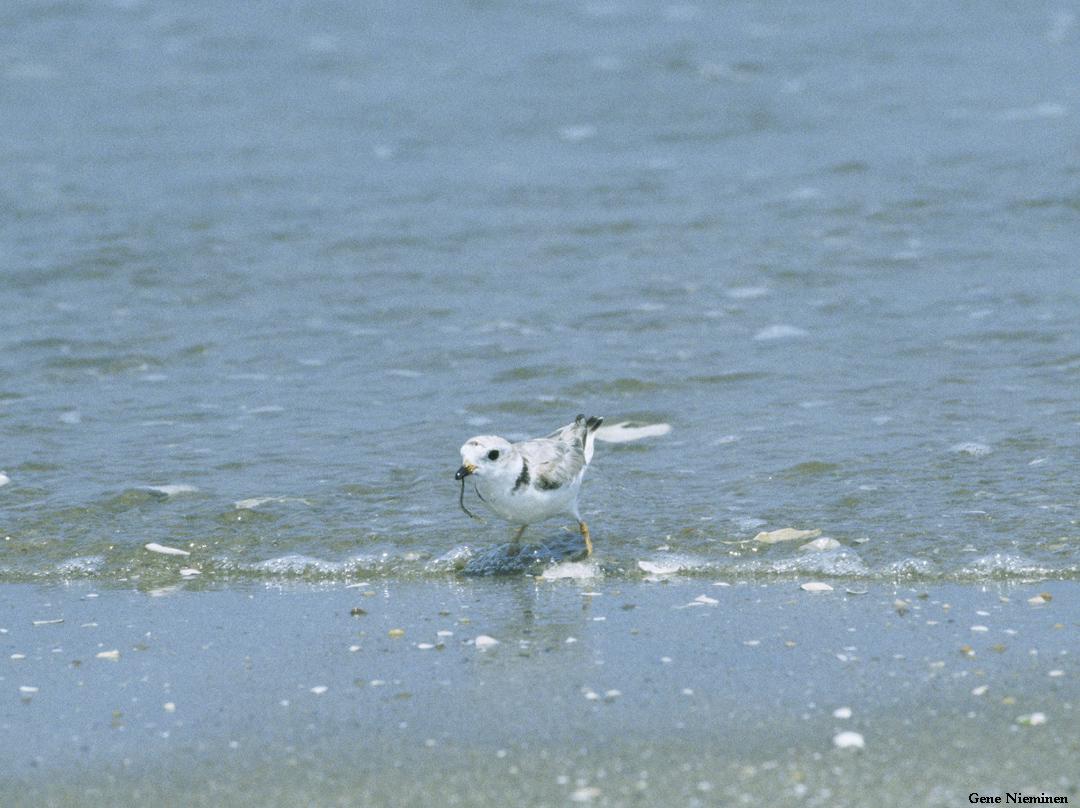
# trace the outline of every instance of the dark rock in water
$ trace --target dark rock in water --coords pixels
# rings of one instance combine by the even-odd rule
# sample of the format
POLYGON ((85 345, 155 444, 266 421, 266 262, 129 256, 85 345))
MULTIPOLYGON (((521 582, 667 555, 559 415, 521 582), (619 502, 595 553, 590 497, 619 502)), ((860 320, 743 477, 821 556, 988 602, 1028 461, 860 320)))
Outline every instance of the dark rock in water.
POLYGON ((567 561, 578 560, 584 557, 585 549, 579 535, 571 534, 543 543, 519 544, 505 543, 477 553, 462 567, 462 572, 467 575, 480 576, 538 574, 546 567, 567 561))

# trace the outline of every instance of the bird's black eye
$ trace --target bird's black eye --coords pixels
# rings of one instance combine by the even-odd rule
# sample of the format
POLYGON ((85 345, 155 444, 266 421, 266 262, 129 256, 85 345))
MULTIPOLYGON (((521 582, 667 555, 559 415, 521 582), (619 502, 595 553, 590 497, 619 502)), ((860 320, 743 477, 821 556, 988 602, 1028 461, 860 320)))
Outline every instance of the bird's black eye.
POLYGON ((487 454, 487 458, 492 461, 498 460, 500 454, 499 450, 495 450, 493 449, 487 454))

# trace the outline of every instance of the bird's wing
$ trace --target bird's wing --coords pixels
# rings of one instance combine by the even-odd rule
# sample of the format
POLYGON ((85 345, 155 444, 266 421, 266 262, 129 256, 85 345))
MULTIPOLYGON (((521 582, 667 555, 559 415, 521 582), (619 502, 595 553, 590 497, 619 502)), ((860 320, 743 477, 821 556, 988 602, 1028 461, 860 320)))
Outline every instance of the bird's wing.
POLYGON ((533 439, 517 444, 518 450, 527 461, 537 487, 551 489, 557 488, 572 482, 588 462, 584 446, 585 437, 587 428, 584 419, 579 419, 546 437, 533 439))

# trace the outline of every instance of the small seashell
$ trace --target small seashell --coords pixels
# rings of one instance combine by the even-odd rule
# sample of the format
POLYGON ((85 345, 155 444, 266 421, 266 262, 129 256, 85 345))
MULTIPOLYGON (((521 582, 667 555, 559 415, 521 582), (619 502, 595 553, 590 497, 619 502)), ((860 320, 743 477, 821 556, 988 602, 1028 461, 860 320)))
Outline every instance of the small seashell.
POLYGON ((840 719, 849 719, 852 715, 852 711, 850 707, 840 707, 833 711, 833 717, 840 719))
POLYGON ((821 529, 801 530, 790 528, 785 528, 766 532, 760 532, 754 537, 754 541, 762 543, 768 544, 805 539, 815 539, 821 535, 821 529))
POLYGON ((474 646, 481 650, 485 650, 499 644, 499 640, 487 635, 478 635, 474 641, 474 646))
POLYGON ((189 556, 190 552, 182 549, 167 546, 152 542, 144 545, 145 549, 151 552, 167 555, 189 556))
POLYGON ((96 654, 96 658, 114 661, 118 661, 120 658, 120 653, 118 649, 114 649, 112 650, 100 652, 96 654))
POLYGON ((805 591, 813 593, 820 593, 834 590, 832 586, 823 582, 807 582, 800 585, 800 588, 805 591))
POLYGON ((328 691, 328 687, 324 685, 318 685, 320 686, 315 686, 310 689, 310 692, 316 695, 322 695, 328 691))

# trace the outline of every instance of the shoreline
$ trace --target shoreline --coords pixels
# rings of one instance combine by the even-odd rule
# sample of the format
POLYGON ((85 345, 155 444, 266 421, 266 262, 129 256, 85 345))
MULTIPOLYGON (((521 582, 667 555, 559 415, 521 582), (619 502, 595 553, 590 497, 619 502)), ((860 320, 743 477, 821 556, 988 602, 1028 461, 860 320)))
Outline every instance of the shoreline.
POLYGON ((703 804, 741 800, 857 805, 870 791, 879 805, 960 804, 970 792, 1076 795, 1080 688, 1072 649, 1078 647, 1080 583, 1052 581, 1024 585, 868 586, 866 594, 810 593, 789 582, 724 585, 676 578, 665 583, 592 580, 463 579, 441 584, 378 581, 365 586, 257 585, 153 596, 130 590, 100 590, 81 582, 66 586, 0 585, 0 725, 4 730, 2 788, 19 805, 65 805, 105 799, 114 804, 249 805, 411 803, 442 793, 452 805, 563 804, 569 799, 598 805, 703 804))

